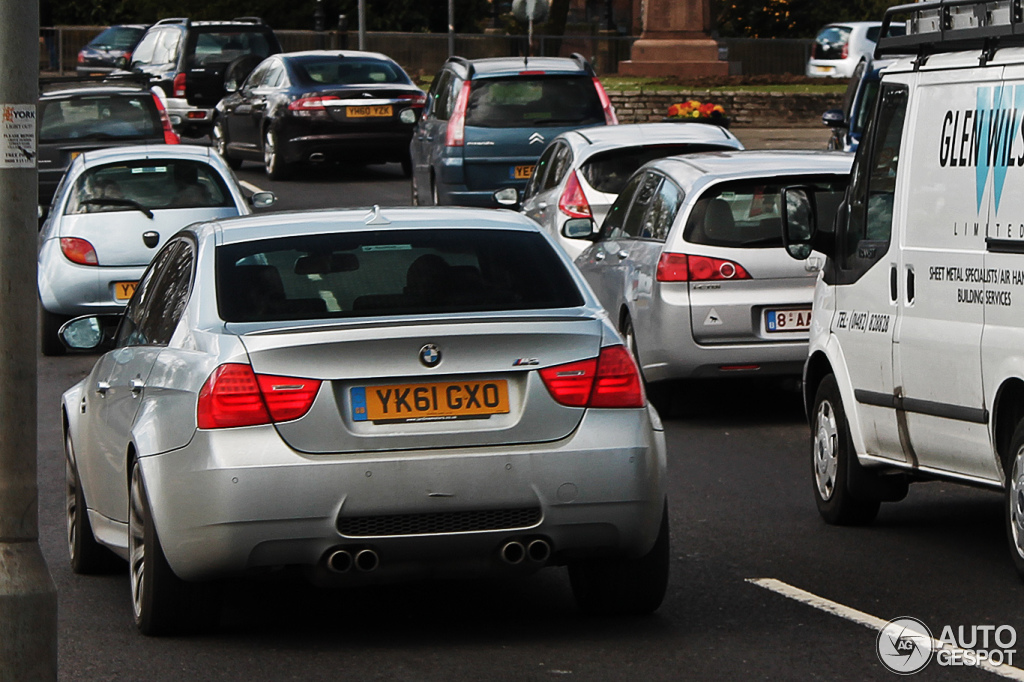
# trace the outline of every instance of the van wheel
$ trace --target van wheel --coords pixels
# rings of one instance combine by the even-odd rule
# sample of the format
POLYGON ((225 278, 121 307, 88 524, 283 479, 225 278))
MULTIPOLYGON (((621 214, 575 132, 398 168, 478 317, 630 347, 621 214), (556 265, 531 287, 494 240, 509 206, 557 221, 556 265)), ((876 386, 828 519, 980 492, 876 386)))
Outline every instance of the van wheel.
POLYGON ((651 550, 645 555, 635 559, 597 559, 576 561, 569 564, 569 576, 574 597, 581 611, 593 615, 644 615, 654 612, 661 604, 666 593, 670 569, 670 553, 669 522, 666 502, 657 538, 651 550))
POLYGON ((851 474, 858 475, 862 473, 862 468, 857 460, 836 379, 831 373, 823 379, 817 390, 813 409, 811 442, 812 476, 818 510, 827 523, 838 525, 861 525, 871 523, 877 515, 881 499, 862 494, 858 496, 851 492, 850 485, 851 474))
POLYGON ((1005 497, 1005 518, 1007 535, 1012 559, 1019 576, 1024 580, 1024 419, 1017 426, 1012 438, 1006 467, 1007 479, 1005 497))

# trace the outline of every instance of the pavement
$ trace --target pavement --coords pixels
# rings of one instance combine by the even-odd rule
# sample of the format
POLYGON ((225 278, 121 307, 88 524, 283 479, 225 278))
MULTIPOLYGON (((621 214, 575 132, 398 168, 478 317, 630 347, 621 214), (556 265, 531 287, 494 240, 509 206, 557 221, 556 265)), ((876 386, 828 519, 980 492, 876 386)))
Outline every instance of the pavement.
POLYGON ((743 143, 748 149, 808 149, 825 150, 831 134, 830 129, 821 125, 816 127, 804 128, 734 128, 730 129, 743 143))

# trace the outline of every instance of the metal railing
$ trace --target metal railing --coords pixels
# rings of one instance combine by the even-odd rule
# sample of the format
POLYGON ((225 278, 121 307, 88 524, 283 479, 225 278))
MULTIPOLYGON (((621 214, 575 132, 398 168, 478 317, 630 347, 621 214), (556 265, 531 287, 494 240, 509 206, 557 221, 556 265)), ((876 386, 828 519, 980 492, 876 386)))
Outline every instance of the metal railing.
MULTIPOLYGON (((718 43, 728 50, 728 60, 734 64, 733 71, 745 74, 803 74, 811 52, 813 40, 721 38, 718 43)), ((433 75, 448 57, 448 34, 366 32, 366 49, 386 54, 403 66, 411 75, 433 75)), ((617 73, 619 61, 629 60, 635 37, 597 34, 557 36, 535 35, 532 53, 537 56, 568 56, 578 51, 588 58, 600 76, 617 73)), ((106 26, 59 26, 41 28, 40 33, 40 67, 43 72, 70 74, 75 73, 78 51, 106 26)), ((527 41, 525 36, 485 34, 455 34, 455 54, 473 59, 486 57, 519 56, 526 54, 527 41)), ((278 30, 276 34, 286 51, 313 49, 358 49, 357 32, 278 30)))

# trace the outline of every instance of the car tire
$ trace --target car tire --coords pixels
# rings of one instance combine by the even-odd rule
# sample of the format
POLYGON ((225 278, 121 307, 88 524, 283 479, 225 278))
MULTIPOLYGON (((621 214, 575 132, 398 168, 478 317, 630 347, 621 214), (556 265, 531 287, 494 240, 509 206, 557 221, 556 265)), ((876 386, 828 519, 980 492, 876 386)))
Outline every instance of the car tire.
POLYGON ((203 583, 188 583, 177 577, 170 567, 163 552, 154 524, 138 460, 132 463, 129 496, 129 567, 134 620, 138 629, 145 635, 179 634, 207 630, 214 624, 219 607, 218 596, 211 585, 203 583))
POLYGON ((224 129, 223 119, 218 117, 214 122, 212 130, 212 139, 215 150, 220 154, 231 169, 236 170, 240 169, 243 163, 242 159, 231 157, 228 152, 227 145, 226 131, 224 129))
POLYGON ((1007 459, 1005 463, 1007 478, 1004 498, 1005 522, 1007 537, 1012 560, 1017 573, 1024 581, 1024 420, 1020 420, 1013 434, 1007 459))
POLYGON ((78 475, 70 433, 65 435, 65 463, 66 521, 68 548, 71 568, 74 573, 88 575, 107 573, 123 565, 122 561, 108 549, 96 541, 88 516, 86 503, 78 475))
POLYGON ((864 478, 867 474, 857 459, 837 382, 834 375, 829 374, 822 380, 817 389, 811 416, 811 449, 812 483, 819 513, 827 523, 835 525, 863 525, 871 523, 876 518, 882 499, 863 492, 856 495, 851 489, 851 479, 856 476, 864 478))
POLYGON ((647 554, 635 559, 598 559, 574 561, 569 564, 569 576, 574 597, 580 609, 589 615, 645 615, 653 612, 662 604, 667 588, 670 566, 670 538, 667 502, 665 503, 657 540, 647 554))
POLYGON ((266 175, 272 180, 278 181, 287 179, 290 174, 290 169, 289 165, 285 163, 281 157, 282 148, 278 137, 276 133, 272 128, 268 128, 265 132, 263 149, 264 157, 264 163, 266 175))
POLYGON ((413 171, 413 166, 411 158, 409 156, 405 156, 400 160, 403 177, 408 178, 412 177, 413 171))
POLYGON ((59 331, 62 325, 68 321, 70 317, 51 313, 40 306, 40 350, 44 356, 61 356, 66 354, 67 350, 59 336, 59 331))
POLYGON ((662 418, 670 418, 673 414, 677 385, 674 381, 665 381, 650 383, 644 378, 636 340, 635 329, 628 313, 623 316, 620 326, 620 332, 636 364, 642 380, 644 381, 645 393, 650 404, 654 406, 662 418))
POLYGON ((440 206, 439 194, 435 180, 432 176, 430 185, 431 191, 431 200, 433 206, 440 206))

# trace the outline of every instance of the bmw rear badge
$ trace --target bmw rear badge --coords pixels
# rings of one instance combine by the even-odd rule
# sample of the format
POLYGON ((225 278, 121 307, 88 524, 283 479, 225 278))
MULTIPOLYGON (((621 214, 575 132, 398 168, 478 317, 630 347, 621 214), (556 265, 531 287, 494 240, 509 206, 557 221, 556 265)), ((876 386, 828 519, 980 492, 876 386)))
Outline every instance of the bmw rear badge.
POLYGON ((426 344, 419 350, 419 358, 422 364, 429 368, 435 367, 440 363, 442 356, 440 349, 434 344, 426 344))

